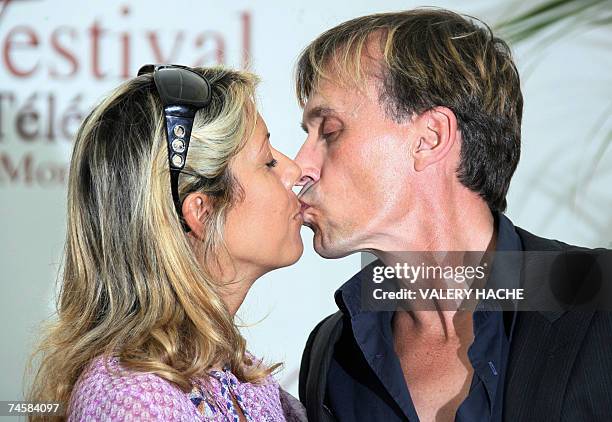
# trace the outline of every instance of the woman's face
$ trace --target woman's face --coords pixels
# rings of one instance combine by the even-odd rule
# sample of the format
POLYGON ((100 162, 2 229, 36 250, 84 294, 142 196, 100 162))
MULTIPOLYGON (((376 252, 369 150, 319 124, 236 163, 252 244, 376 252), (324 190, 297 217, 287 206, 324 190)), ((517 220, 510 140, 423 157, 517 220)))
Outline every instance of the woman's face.
POLYGON ((263 119, 258 115, 256 127, 253 135, 230 163, 230 168, 234 177, 242 187, 243 195, 228 212, 225 227, 225 241, 232 259, 237 264, 251 266, 257 272, 262 273, 294 263, 302 255, 303 247, 300 231, 302 223, 299 201, 291 189, 301 176, 300 168, 291 160, 270 145, 270 135, 263 119))

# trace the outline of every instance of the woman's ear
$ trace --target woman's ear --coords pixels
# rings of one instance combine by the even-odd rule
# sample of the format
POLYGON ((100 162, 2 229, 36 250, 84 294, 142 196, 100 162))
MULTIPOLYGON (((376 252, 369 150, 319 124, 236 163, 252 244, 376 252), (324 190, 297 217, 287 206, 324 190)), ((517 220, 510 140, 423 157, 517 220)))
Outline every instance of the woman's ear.
POLYGON ((182 204, 182 212, 184 220, 191 230, 191 232, 196 238, 201 239, 203 236, 203 230, 206 220, 212 211, 212 199, 210 196, 200 192, 192 192, 186 196, 182 204))

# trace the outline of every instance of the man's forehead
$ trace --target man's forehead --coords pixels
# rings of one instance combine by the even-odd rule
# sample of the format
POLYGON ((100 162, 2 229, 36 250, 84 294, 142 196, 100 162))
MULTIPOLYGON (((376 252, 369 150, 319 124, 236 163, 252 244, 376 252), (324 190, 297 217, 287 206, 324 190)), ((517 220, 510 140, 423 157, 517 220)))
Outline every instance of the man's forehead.
POLYGON ((367 100, 367 96, 357 88, 347 84, 343 86, 339 84, 326 82, 319 85, 308 99, 304 107, 303 114, 303 123, 307 123, 314 119, 329 116, 351 116, 355 115, 367 100))
POLYGON ((305 105, 305 109, 309 108, 324 107, 330 107, 339 102, 340 102, 342 96, 346 95, 345 91, 346 87, 341 86, 338 82, 325 78, 319 81, 313 88, 305 105))

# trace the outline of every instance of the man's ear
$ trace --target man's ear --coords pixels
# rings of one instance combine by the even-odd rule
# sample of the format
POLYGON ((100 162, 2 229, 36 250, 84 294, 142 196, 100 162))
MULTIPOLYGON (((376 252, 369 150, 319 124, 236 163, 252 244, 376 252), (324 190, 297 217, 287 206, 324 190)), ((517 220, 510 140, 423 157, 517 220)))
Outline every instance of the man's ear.
POLYGON ((435 107, 423 113, 414 119, 414 124, 416 139, 412 151, 414 162, 414 170, 421 171, 433 164, 445 158, 448 153, 457 139, 457 122, 456 117, 452 110, 446 107, 435 107))
POLYGON ((182 212, 184 220, 191 230, 191 232, 196 238, 201 239, 203 236, 203 230, 206 220, 212 211, 212 199, 210 196, 200 192, 192 192, 185 197, 182 204, 182 212))

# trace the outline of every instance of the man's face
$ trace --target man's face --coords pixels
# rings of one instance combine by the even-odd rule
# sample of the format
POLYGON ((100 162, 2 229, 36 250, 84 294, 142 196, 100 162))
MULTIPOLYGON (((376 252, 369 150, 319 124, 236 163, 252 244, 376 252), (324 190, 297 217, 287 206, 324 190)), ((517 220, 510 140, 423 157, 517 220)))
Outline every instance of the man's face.
POLYGON ((369 78, 365 87, 360 90, 341 85, 331 80, 323 80, 305 105, 303 115, 303 128, 307 133, 307 137, 296 157, 296 163, 303 169, 301 183, 314 182, 301 198, 304 221, 314 232, 314 249, 322 256, 328 258, 342 257, 357 251, 375 249, 393 229, 393 224, 410 209, 410 176, 413 172, 410 153, 411 143, 410 122, 398 123, 387 117, 379 101, 379 93, 373 78, 369 78))

